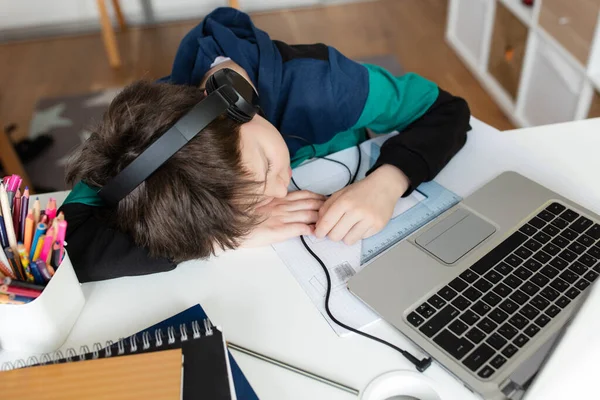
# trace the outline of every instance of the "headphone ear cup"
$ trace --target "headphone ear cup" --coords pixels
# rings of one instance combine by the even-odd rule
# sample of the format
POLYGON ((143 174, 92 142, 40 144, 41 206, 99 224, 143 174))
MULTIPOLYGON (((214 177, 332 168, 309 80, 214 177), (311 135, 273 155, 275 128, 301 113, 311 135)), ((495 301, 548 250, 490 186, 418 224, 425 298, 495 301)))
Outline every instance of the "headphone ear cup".
POLYGON ((246 114, 239 111, 236 106, 232 106, 227 110, 227 114, 229 118, 239 123, 244 123, 248 122, 253 118, 246 114))
POLYGON ((206 86, 207 94, 209 94, 216 90, 218 87, 217 88, 215 77, 213 73, 208 79, 206 83, 206 86))

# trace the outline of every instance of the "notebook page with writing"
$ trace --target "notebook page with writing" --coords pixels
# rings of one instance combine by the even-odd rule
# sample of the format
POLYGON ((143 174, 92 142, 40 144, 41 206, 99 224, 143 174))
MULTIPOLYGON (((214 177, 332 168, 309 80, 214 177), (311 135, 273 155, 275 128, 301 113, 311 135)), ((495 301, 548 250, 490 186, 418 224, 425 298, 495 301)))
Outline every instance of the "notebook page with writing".
POLYGON ((93 359, 80 362, 51 364, 2 372, 0 374, 0 397, 4 399, 34 400, 77 399, 89 399, 134 400, 156 398, 168 400, 179 400, 181 396, 182 368, 182 349, 173 349, 165 351, 111 358, 93 359))

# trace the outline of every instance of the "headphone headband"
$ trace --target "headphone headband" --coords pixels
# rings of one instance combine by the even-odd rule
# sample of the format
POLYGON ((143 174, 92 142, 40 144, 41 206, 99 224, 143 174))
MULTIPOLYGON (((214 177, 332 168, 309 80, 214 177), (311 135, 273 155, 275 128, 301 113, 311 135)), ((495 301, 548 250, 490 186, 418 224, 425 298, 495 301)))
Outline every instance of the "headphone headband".
POLYGON ((228 117, 238 122, 243 123, 250 121, 255 114, 258 106, 258 96, 251 85, 242 77, 234 71, 229 69, 224 69, 218 71, 209 78, 207 85, 208 96, 195 106, 154 142, 126 167, 99 190, 98 194, 107 204, 116 204, 147 179, 161 166, 218 117, 226 112, 228 117))

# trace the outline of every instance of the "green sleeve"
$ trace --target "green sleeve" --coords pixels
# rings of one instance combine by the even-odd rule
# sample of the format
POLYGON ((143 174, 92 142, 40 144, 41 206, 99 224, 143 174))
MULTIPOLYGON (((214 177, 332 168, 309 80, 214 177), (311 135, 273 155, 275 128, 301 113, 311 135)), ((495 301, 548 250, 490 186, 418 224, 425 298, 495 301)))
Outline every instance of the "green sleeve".
POLYGON ((397 78, 383 68, 374 65, 364 64, 369 74, 369 94, 365 106, 359 119, 352 129, 361 129, 368 128, 377 133, 388 133, 395 130, 401 131, 424 114, 437 99, 439 92, 438 86, 434 83, 413 73, 407 73, 397 78))

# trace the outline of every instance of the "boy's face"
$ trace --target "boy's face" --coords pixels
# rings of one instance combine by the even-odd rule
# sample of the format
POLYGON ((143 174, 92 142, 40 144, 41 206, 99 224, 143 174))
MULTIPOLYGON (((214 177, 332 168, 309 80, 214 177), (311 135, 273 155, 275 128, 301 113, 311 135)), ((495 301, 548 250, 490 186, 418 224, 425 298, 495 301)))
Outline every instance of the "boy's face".
POLYGON ((244 165, 253 175, 254 179, 265 182, 263 195, 265 201, 275 198, 282 198, 286 196, 292 173, 288 148, 279 131, 269 122, 257 113, 251 121, 242 125, 240 135, 242 159, 244 165))

